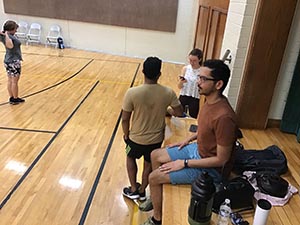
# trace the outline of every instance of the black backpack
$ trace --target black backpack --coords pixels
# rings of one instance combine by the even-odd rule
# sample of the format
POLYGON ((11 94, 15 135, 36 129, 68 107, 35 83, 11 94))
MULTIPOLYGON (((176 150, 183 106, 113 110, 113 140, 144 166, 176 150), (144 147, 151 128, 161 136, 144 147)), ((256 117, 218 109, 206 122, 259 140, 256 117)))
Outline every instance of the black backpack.
POLYGON ((286 173, 288 169, 286 156, 282 150, 278 146, 274 145, 270 146, 265 149, 261 150, 244 150, 242 145, 237 145, 235 161, 234 163, 233 170, 236 174, 241 174, 245 171, 257 171, 255 172, 264 171, 268 171, 273 172, 279 175, 286 173))
POLYGON ((57 38, 58 46, 59 49, 64 49, 65 48, 63 40, 61 37, 59 37, 57 38))
POLYGON ((222 182, 218 187, 214 197, 212 211, 216 213, 220 212, 219 211, 220 205, 224 202, 226 198, 230 199, 231 209, 235 212, 240 212, 242 211, 254 209, 253 204, 253 198, 255 190, 254 189, 250 183, 248 182, 247 177, 241 176, 232 179, 228 181, 222 182))
POLYGON ((288 191, 289 183, 283 178, 276 174, 272 172, 258 172, 253 176, 255 176, 259 190, 263 193, 276 197, 280 198, 284 198, 286 195, 288 191))

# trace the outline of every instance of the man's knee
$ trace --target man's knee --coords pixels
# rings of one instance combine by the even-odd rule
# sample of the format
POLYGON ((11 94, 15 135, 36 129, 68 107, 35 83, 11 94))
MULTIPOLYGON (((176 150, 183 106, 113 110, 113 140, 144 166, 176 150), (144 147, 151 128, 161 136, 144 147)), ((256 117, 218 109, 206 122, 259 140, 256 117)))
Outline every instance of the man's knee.
POLYGON ((152 171, 149 176, 149 183, 152 184, 157 184, 157 179, 158 181, 157 176, 158 178, 156 171, 152 171))
POLYGON ((156 149, 151 152, 151 161, 154 162, 158 162, 162 163, 162 155, 163 157, 162 152, 166 149, 164 148, 158 148, 160 149, 156 149))
POLYGON ((149 176, 149 181, 150 185, 155 185, 159 184, 170 183, 170 179, 168 174, 163 173, 158 170, 160 169, 155 169, 157 170, 152 171, 149 176))

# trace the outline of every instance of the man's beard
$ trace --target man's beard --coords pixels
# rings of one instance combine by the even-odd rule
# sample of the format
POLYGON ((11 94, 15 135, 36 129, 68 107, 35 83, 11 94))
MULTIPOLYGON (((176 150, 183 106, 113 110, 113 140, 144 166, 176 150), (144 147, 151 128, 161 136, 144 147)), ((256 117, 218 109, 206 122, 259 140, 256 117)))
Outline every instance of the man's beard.
POLYGON ((204 93, 203 89, 198 86, 198 91, 199 95, 208 96, 212 93, 215 91, 212 89, 210 89, 205 92, 204 93))

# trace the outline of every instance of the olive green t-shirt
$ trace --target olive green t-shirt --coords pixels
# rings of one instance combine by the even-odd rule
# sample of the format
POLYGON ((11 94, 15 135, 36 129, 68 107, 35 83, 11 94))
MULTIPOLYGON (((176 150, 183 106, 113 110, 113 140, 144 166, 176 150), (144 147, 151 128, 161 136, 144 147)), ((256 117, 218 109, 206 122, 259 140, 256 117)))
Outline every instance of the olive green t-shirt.
POLYGON ((139 86, 130 88, 126 93, 124 98, 122 110, 129 112, 132 112, 131 119, 130 127, 129 138, 136 143, 144 145, 154 144, 162 142, 164 139, 165 121, 165 117, 167 110, 167 106, 175 107, 179 106, 180 103, 175 93, 171 88, 163 86, 159 84, 144 84, 139 86))

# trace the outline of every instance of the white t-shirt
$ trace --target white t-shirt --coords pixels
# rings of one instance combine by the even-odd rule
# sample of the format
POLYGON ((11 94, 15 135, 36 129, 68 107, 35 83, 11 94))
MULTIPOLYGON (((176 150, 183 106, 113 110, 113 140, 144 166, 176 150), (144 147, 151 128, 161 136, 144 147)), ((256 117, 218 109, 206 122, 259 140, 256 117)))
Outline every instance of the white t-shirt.
POLYGON ((184 76, 187 82, 185 83, 183 83, 183 87, 180 90, 180 95, 185 96, 189 96, 200 99, 199 98, 201 97, 199 95, 197 82, 198 76, 200 72, 200 68, 196 69, 193 69, 191 65, 189 65, 186 67, 186 71, 184 75, 184 76))

